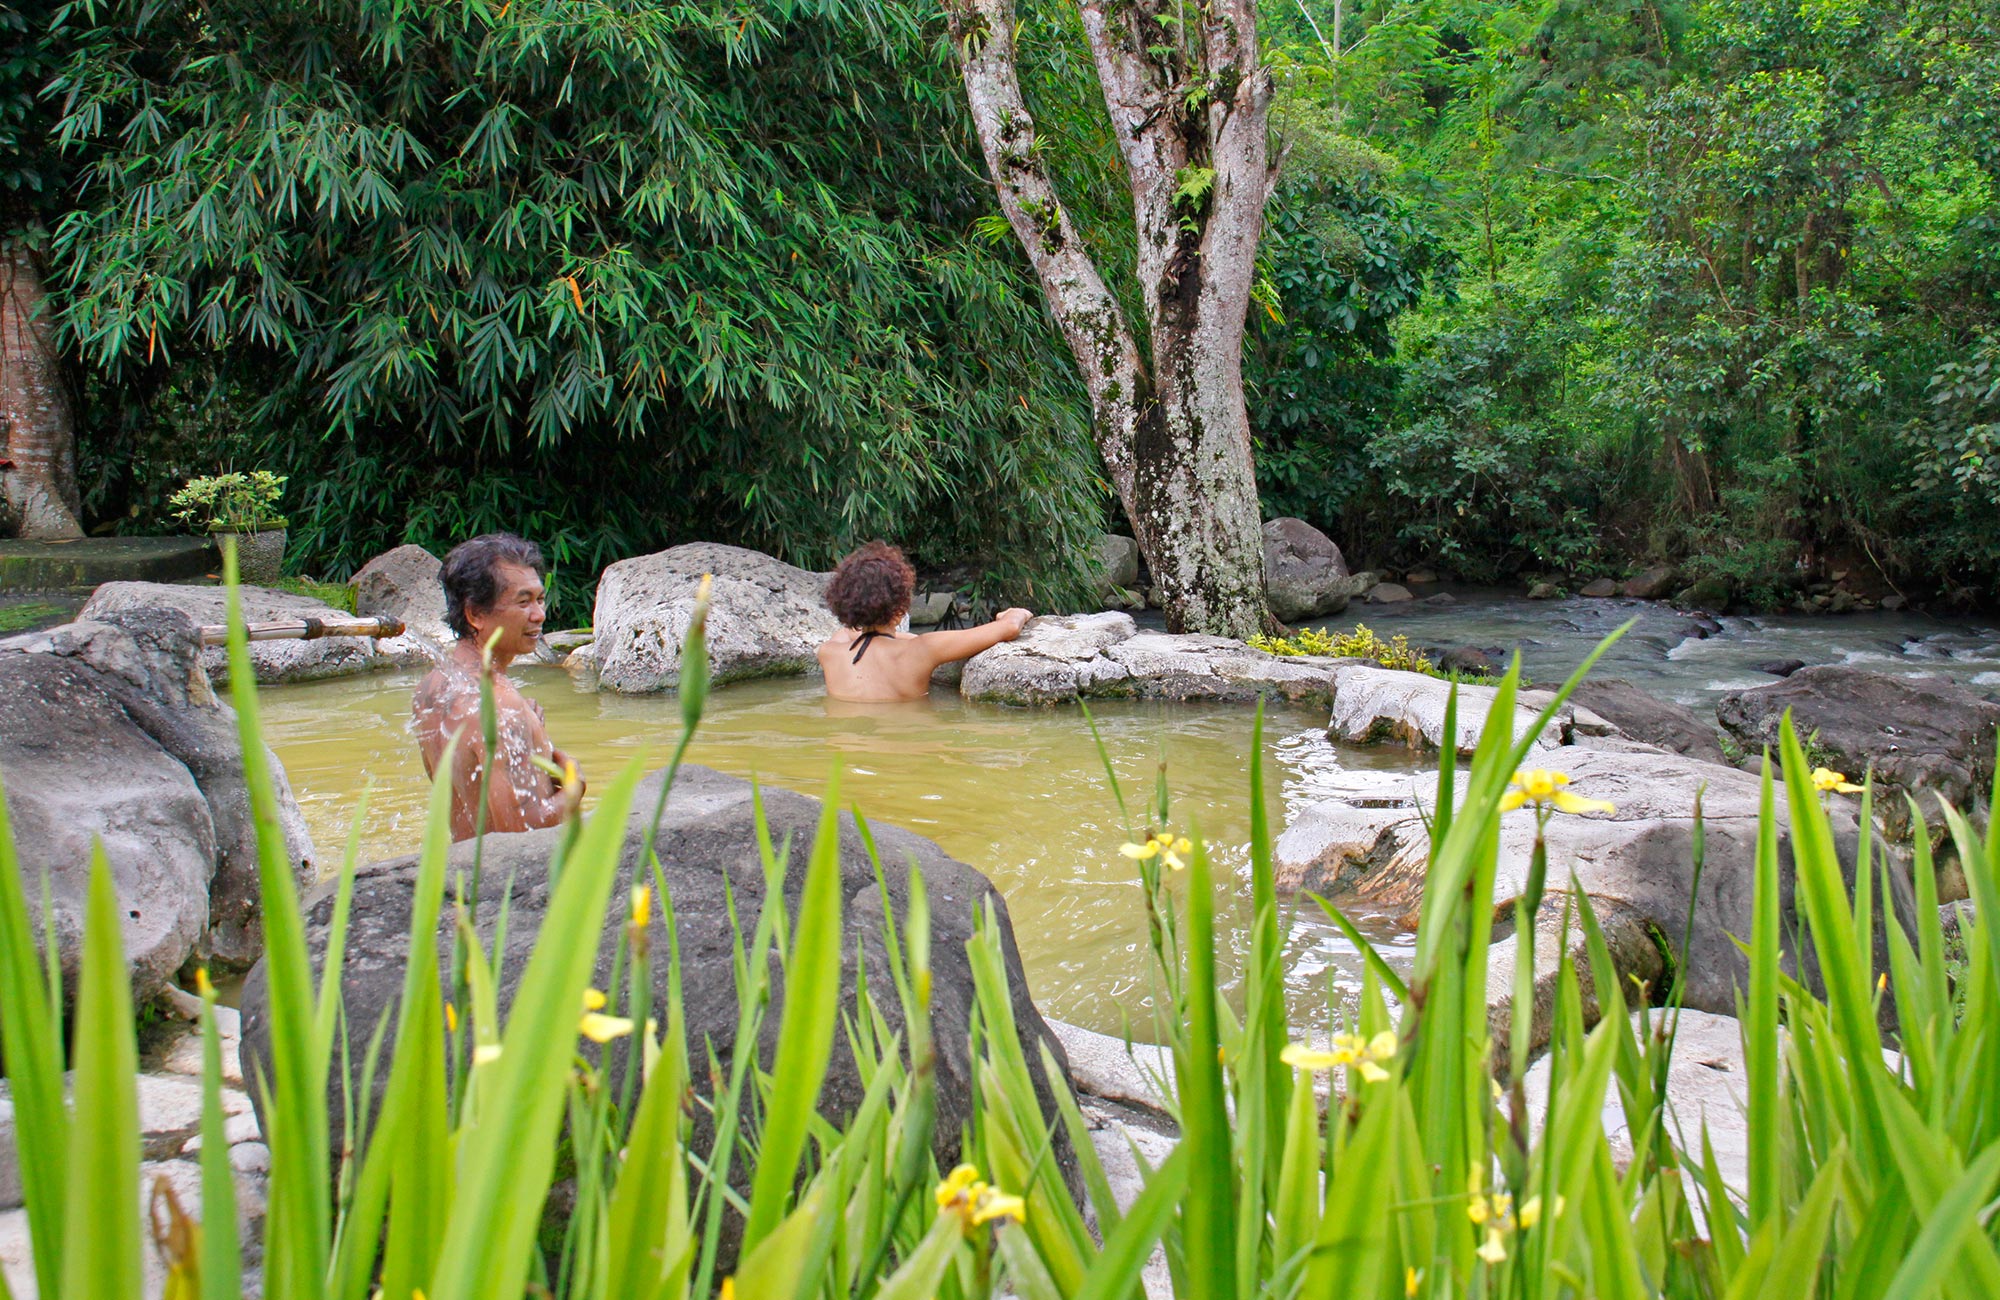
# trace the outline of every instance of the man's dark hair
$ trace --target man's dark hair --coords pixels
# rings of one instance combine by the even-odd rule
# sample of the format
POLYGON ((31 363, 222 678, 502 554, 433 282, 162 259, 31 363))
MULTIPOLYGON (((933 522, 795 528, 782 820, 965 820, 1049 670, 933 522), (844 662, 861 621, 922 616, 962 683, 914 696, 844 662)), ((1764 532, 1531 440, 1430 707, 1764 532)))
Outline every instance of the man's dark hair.
POLYGON ((847 628, 864 629, 879 627, 899 620, 909 610, 916 572, 899 549, 879 540, 867 543, 841 561, 828 584, 825 595, 826 606, 847 628))
POLYGON ((443 560, 440 578, 445 598, 447 624, 460 639, 475 635, 466 617, 466 609, 490 609, 499 597, 496 569, 505 563, 531 569, 541 578, 548 572, 541 552, 535 544, 513 534, 498 533, 476 536, 454 547, 443 560))

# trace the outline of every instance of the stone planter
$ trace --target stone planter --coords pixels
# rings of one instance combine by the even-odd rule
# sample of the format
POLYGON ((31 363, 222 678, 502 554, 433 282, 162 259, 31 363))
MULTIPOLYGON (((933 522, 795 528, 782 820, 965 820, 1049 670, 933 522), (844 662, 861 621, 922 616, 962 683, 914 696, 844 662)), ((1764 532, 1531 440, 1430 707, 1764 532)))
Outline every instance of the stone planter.
POLYGON ((240 581, 248 585, 273 586, 281 579, 287 534, 287 529, 281 526, 249 533, 214 531, 211 535, 219 549, 229 539, 234 539, 237 550, 240 581))

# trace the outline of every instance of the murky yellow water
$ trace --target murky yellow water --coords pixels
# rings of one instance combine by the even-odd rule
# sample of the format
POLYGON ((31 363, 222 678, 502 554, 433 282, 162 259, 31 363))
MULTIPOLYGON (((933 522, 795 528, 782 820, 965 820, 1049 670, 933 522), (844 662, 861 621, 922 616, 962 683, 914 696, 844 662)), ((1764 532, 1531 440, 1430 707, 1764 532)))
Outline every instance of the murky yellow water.
MULTIPOLYGON (((1103 1031, 1145 1034, 1154 983, 1135 871, 1117 851, 1126 834, 1095 743, 1076 709, 1030 711, 967 702, 950 692, 910 705, 854 705, 828 701, 815 681, 741 683, 715 691, 689 761, 818 796, 835 762, 843 772, 843 795, 872 820, 907 826, 985 872, 1006 895, 1035 1000, 1049 1015, 1103 1031)), ((414 850, 420 835, 427 787, 408 725, 408 701, 419 675, 406 672, 264 689, 267 735, 288 771, 324 861, 336 861, 364 783, 374 787, 362 836, 364 862, 414 850)), ((1247 895, 1248 757, 1253 717, 1248 707, 1107 702, 1095 715, 1128 803, 1139 812, 1165 760, 1176 825, 1201 828, 1238 900, 1247 895)), ((640 752, 663 765, 680 726, 675 699, 580 692, 556 669, 530 667, 516 672, 525 690, 543 704, 553 739, 601 782, 640 752)), ((1272 825, 1282 828, 1285 804, 1411 761, 1397 752, 1337 750, 1325 740, 1323 713, 1279 707, 1265 723, 1272 825)), ((1340 989, 1357 987, 1359 960, 1340 934, 1307 902, 1290 919, 1286 970, 1297 1019, 1323 1020, 1329 979, 1340 989)), ((1378 923, 1381 941, 1400 946, 1408 937, 1378 923)), ((1238 908, 1233 924, 1247 926, 1247 908, 1238 908)))

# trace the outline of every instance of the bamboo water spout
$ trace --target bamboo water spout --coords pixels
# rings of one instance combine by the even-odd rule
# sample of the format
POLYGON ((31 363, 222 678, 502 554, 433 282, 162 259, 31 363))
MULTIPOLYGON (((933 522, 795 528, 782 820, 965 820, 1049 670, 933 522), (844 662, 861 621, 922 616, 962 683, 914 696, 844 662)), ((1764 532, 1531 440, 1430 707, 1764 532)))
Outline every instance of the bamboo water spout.
MULTIPOLYGON (((246 630, 249 642, 291 639, 308 640, 334 636, 385 638, 400 636, 406 631, 403 622, 386 616, 363 617, 309 618, 248 624, 246 630)), ((205 646, 219 646, 227 643, 228 629, 225 625, 204 625, 199 628, 200 643, 205 646)))

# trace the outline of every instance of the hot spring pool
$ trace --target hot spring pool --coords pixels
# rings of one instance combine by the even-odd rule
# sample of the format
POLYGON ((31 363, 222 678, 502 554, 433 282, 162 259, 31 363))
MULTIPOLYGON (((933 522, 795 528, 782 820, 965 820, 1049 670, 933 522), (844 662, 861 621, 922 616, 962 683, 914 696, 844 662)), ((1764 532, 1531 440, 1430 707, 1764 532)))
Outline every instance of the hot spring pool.
MULTIPOLYGON (((1096 1030, 1145 1037, 1154 983, 1136 874, 1119 850, 1125 831, 1097 749, 1080 711, 1024 710, 968 702, 946 690, 915 704, 861 705, 828 701, 815 680, 738 683, 715 690, 689 760, 817 797, 838 763, 843 793, 867 818, 911 828, 987 874, 1007 898, 1033 995, 1046 1014, 1096 1030)), ((291 778, 324 864, 337 863, 361 790, 373 782, 361 849, 364 862, 415 850, 420 837, 428 788, 408 725, 408 701, 420 675, 409 671, 262 689, 266 733, 291 778)), ((1249 808, 1247 764, 1254 715, 1243 705, 1105 703, 1094 715, 1129 805, 1139 814, 1165 762, 1176 829, 1199 828, 1209 841, 1220 879, 1240 885, 1218 893, 1238 935, 1247 927, 1249 808)), ((545 708, 551 735, 599 783, 641 753, 663 766, 680 727, 675 696, 633 697, 578 691, 559 669, 528 665, 514 675, 545 708)), ((1267 795, 1274 833, 1284 825, 1286 804, 1411 771, 1416 761, 1405 751, 1337 748, 1325 740, 1323 712, 1279 706, 1266 717, 1267 795)), ((1291 913, 1285 967, 1296 1021, 1323 1022, 1328 991, 1358 989, 1360 960, 1350 943, 1307 901, 1291 913)), ((1389 917, 1357 917, 1387 951, 1412 941, 1389 917)))

